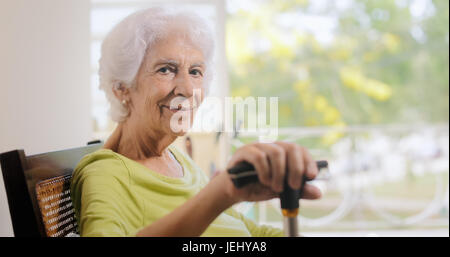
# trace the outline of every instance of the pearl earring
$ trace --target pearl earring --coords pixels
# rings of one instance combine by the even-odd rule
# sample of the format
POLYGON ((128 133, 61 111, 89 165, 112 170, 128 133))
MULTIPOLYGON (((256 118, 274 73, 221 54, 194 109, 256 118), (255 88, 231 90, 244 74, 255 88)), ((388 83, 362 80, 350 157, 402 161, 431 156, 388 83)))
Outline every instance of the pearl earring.
POLYGON ((125 105, 127 104, 127 100, 123 99, 125 100, 122 100, 122 104, 125 105))

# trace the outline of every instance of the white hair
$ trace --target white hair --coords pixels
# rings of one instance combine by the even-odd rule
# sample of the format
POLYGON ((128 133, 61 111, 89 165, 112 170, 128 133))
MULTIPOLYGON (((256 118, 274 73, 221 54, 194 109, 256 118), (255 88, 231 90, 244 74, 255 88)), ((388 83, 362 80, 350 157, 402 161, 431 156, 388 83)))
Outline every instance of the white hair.
POLYGON ((113 88, 122 85, 129 88, 134 87, 136 76, 146 53, 158 39, 163 39, 169 32, 169 25, 175 25, 182 28, 191 41, 197 45, 204 55, 206 68, 204 78, 204 89, 207 93, 212 77, 212 69, 214 46, 214 39, 212 30, 201 17, 193 13, 185 12, 158 7, 138 11, 128 16, 115 26, 108 34, 103 41, 101 49, 101 57, 99 61, 99 73, 100 87, 105 93, 110 105, 109 113, 113 121, 119 122, 125 119, 128 114, 128 109, 122 105, 113 92, 113 88))

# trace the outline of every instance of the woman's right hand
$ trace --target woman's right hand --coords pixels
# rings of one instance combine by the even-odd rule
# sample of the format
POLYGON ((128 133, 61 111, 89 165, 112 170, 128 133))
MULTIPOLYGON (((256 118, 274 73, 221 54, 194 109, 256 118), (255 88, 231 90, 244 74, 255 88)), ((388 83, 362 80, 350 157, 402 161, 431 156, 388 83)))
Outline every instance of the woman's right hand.
MULTIPOLYGON (((315 178, 318 172, 316 163, 307 150, 297 144, 284 142, 276 142, 274 143, 255 143, 246 145, 238 149, 232 157, 227 166, 228 169, 241 162, 245 161, 251 164, 255 167, 260 183, 253 183, 240 188, 235 187, 226 171, 221 172, 216 176, 223 180, 226 190, 227 195, 235 202, 248 201, 259 201, 268 200, 277 197, 283 190, 286 173, 289 186, 294 189, 300 189, 305 178, 311 180, 315 178)), ((321 197, 321 192, 317 187, 304 183, 303 194, 303 199, 317 199, 321 197)))

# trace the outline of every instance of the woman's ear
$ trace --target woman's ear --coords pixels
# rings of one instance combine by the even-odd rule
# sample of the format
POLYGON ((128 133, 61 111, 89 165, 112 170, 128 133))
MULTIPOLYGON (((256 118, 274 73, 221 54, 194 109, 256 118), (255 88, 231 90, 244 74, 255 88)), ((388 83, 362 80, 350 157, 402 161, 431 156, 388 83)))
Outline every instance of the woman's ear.
POLYGON ((118 83, 118 85, 113 87, 113 92, 118 100, 121 102, 124 100, 127 101, 129 100, 129 89, 124 86, 123 83, 118 83))

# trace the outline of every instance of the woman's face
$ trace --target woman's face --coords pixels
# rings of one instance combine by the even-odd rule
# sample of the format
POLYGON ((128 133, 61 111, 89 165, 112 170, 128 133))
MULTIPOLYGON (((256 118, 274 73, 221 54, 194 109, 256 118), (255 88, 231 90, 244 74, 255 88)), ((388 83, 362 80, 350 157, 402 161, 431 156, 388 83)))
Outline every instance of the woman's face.
POLYGON ((204 57, 201 50, 193 43, 181 31, 175 31, 163 39, 156 41, 151 48, 151 50, 147 52, 136 78, 137 86, 130 91, 131 109, 130 117, 137 125, 141 129, 160 134, 167 134, 177 136, 183 135, 192 124, 195 111, 203 99, 203 85, 205 70, 205 64, 204 57))

